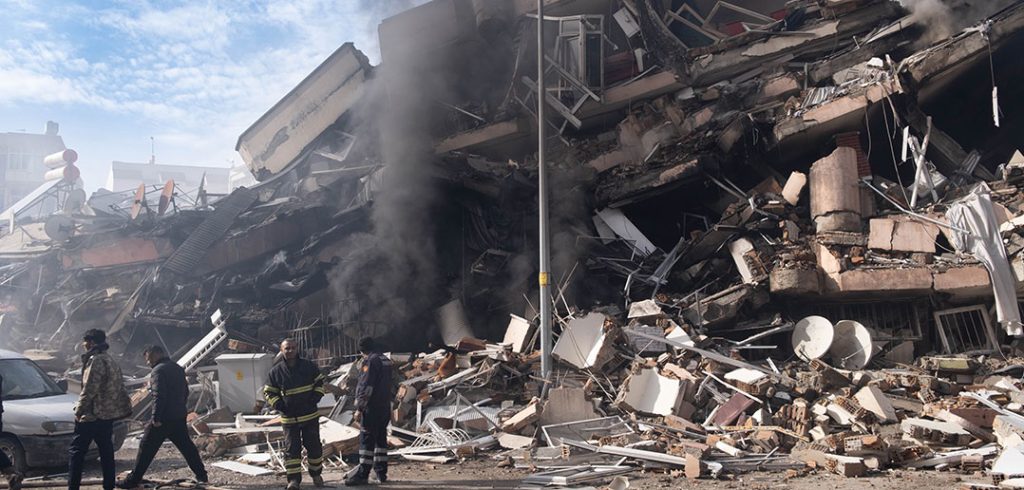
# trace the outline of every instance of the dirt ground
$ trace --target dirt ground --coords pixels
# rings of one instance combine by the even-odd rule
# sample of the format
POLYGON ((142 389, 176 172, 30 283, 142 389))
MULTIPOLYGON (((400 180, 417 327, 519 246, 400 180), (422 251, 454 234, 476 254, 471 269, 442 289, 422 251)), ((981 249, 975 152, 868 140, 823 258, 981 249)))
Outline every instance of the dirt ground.
MULTIPOLYGON (((991 483, 991 479, 982 475, 964 475, 948 472, 896 470, 864 478, 848 479, 835 475, 822 473, 786 480, 783 473, 752 473, 738 476, 732 479, 690 481, 683 477, 674 477, 661 473, 646 473, 637 471, 627 475, 631 489, 669 489, 682 488, 705 489, 736 489, 759 490, 782 488, 801 490, 857 490, 861 489, 898 490, 955 489, 964 481, 991 483)), ((459 464, 434 464, 399 461, 392 465, 390 472, 391 481, 384 485, 372 485, 384 489, 496 489, 537 488, 521 484, 521 480, 528 475, 526 469, 501 469, 492 461, 485 457, 459 464)), ((235 489, 283 489, 286 483, 283 476, 251 477, 207 465, 212 485, 235 489)), ((183 460, 173 447, 168 445, 162 448, 146 477, 164 480, 192 477, 183 460)), ((118 473, 127 472, 134 462, 135 448, 125 447, 116 454, 118 473)), ((324 476, 330 486, 340 487, 345 469, 326 469, 324 476)), ((85 478, 97 478, 101 476, 98 462, 89 462, 86 468, 85 478)), ((593 482, 594 487, 600 488, 609 481, 593 482)), ((306 474, 303 488, 312 488, 306 474)), ((82 488, 101 489, 100 485, 82 488)))

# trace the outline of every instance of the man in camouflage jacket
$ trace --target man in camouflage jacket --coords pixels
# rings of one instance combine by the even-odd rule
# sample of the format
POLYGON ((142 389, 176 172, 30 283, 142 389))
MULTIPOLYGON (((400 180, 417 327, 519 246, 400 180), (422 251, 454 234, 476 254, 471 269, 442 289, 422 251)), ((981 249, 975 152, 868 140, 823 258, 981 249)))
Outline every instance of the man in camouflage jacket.
POLYGON ((86 332, 83 337, 83 346, 87 352, 82 356, 83 366, 82 387, 78 402, 75 407, 76 422, 74 436, 69 449, 69 467, 68 490, 78 490, 81 483, 84 459, 91 443, 95 441, 99 452, 103 477, 103 489, 112 490, 115 484, 115 468, 113 442, 113 424, 117 420, 131 415, 131 404, 124 385, 121 370, 107 352, 109 348, 102 330, 93 329, 86 332))

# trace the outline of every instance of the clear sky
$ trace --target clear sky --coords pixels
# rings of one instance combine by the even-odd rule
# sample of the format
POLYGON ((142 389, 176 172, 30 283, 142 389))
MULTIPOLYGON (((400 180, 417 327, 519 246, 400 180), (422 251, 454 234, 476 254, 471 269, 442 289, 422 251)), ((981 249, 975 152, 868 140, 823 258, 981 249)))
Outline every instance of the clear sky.
POLYGON ((377 65, 380 59, 376 32, 380 20, 425 0, 298 0, 166 1, 0 0, 0 132, 15 131, 43 132, 46 120, 58 121, 66 146, 77 150, 86 188, 93 191, 104 184, 111 160, 144 162, 150 159, 150 137, 154 138, 157 163, 226 166, 242 159, 233 149, 239 134, 344 42, 351 41, 377 65))

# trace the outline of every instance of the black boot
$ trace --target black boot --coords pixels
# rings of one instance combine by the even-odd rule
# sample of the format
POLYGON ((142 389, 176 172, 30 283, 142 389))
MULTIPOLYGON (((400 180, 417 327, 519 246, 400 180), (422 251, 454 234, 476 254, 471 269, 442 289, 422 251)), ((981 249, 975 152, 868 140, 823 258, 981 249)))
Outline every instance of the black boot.
POLYGON ((358 471, 356 473, 349 477, 344 480, 344 486, 360 486, 368 484, 368 472, 358 471))

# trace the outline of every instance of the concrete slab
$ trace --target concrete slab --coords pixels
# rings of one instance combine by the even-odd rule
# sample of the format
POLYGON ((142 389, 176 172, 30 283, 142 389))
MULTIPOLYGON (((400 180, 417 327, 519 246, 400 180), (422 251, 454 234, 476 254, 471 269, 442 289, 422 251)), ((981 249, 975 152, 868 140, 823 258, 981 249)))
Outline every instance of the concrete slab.
POLYGON ((952 268, 934 273, 934 288, 935 292, 950 294, 959 299, 989 297, 993 294, 989 274, 983 265, 974 265, 964 267, 952 268))
POLYGON ((614 404, 622 409, 650 415, 668 415, 674 413, 676 407, 679 402, 680 388, 680 381, 672 378, 661 376, 655 369, 649 368, 628 376, 623 385, 614 404))
POLYGON ((605 315, 593 312, 582 318, 576 318, 570 321, 554 346, 552 353, 553 357, 581 369, 595 367, 599 361, 599 355, 604 347, 606 336, 604 329, 605 315))
POLYGON ((939 233, 939 227, 933 224, 915 220, 896 218, 876 218, 869 221, 870 231, 868 245, 870 249, 893 251, 929 253, 935 254, 935 240, 939 233))
POLYGON ((586 399, 586 391, 582 388, 569 388, 562 387, 550 389, 548 399, 540 418, 540 425, 551 425, 597 418, 599 417, 592 402, 586 399))
POLYGON ((861 406, 875 415, 882 424, 894 423, 899 421, 896 411, 891 402, 881 390, 876 385, 870 385, 864 387, 853 396, 861 406))

